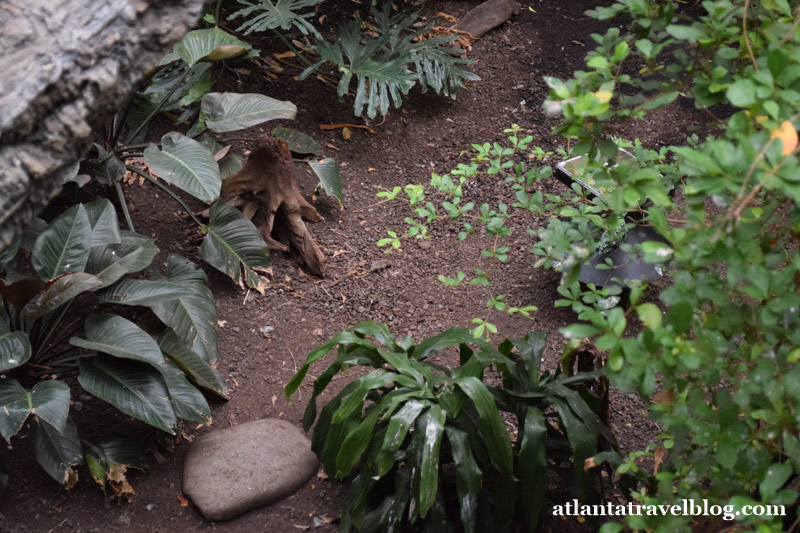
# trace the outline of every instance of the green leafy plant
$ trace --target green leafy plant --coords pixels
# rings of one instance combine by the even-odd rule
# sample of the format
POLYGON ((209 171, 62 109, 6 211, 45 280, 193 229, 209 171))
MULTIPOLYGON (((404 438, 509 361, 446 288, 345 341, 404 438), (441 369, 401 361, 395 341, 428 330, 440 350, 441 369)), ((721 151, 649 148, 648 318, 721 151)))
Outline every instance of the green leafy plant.
POLYGON ((278 0, 274 2, 270 0, 260 0, 253 2, 246 0, 237 0, 240 4, 247 6, 230 15, 229 19, 243 17, 247 19, 236 31, 243 31, 246 35, 256 31, 276 30, 279 28, 285 31, 295 28, 305 35, 312 35, 320 37, 318 32, 308 19, 314 16, 314 11, 308 11, 301 13, 300 11, 306 8, 312 8, 320 2, 316 0, 278 0))
POLYGON ((409 29, 418 17, 418 12, 414 11, 390 15, 390 2, 386 2, 382 10, 372 6, 372 13, 377 31, 377 38, 362 34, 362 22, 359 16, 341 26, 337 39, 332 42, 320 39, 312 47, 322 58, 303 72, 299 78, 305 79, 327 62, 332 64, 342 73, 337 91, 340 98, 349 92, 353 77, 357 79, 354 113, 359 116, 365 108, 368 116, 373 119, 379 111, 385 115, 393 102, 396 108, 402 105, 402 96, 418 83, 424 89, 428 88, 451 97, 467 82, 480 79, 475 75, 461 68, 471 62, 462 57, 463 50, 449 45, 455 37, 422 37, 431 30, 432 24, 417 30, 409 29))
MULTIPOLYGON (((169 434, 177 434, 180 419, 210 424, 211 414, 201 389, 221 397, 227 397, 227 385, 212 367, 217 355, 216 309, 203 272, 187 260, 173 254, 168 258, 166 273, 147 280, 127 277, 148 267, 158 251, 151 238, 119 228, 116 212, 110 201, 100 200, 70 207, 41 230, 30 251, 30 264, 37 277, 25 276, 11 269, 17 261, 10 259, 2 266, 6 274, 0 282, 0 434, 8 442, 29 423, 28 438, 38 462, 50 476, 69 489, 78 481, 74 467, 84 460, 83 446, 77 428, 70 417, 71 390, 78 386, 123 412, 169 434), (147 332, 126 317, 111 313, 111 304, 149 308, 162 325, 158 331, 147 332), (87 297, 92 296, 100 307, 95 314, 73 318, 76 305, 91 305, 87 297), (83 337, 75 336, 83 328, 83 337)), ((104 488, 107 479, 114 481, 115 492, 124 478, 125 465, 141 469, 146 467, 139 444, 121 437, 90 445, 86 457, 93 475, 104 488)))
MULTIPOLYGON (((580 156, 587 163, 581 177, 603 193, 590 198, 580 186, 556 196, 537 190, 536 181, 551 175, 550 167, 529 168, 545 151, 524 146, 518 131, 508 130, 510 146, 476 144, 477 157, 445 176, 434 176, 431 185, 450 196, 447 215, 468 220, 462 178, 484 172, 506 176, 518 201, 514 208, 549 218, 545 226, 529 227, 537 266, 561 270, 558 305, 573 308, 578 321, 562 329, 572 351, 591 344, 606 354, 605 374, 622 391, 639 391, 664 432, 647 447, 626 458, 610 452, 594 459, 614 466, 629 497, 641 504, 670 504, 683 499, 704 500, 740 511, 747 505, 774 505, 785 512, 768 516, 736 515, 737 526, 776 532, 790 527, 797 511, 796 483, 800 475, 796 383, 800 353, 797 237, 800 233, 796 123, 800 114, 796 12, 788 2, 710 1, 688 8, 674 1, 644 2, 621 0, 588 13, 599 19, 630 16, 630 34, 615 27, 593 37, 598 46, 587 54, 585 68, 566 80, 546 78, 550 90, 544 111, 562 117, 555 131, 565 136, 571 149, 558 152, 563 158, 580 156), (621 122, 677 101, 693 104, 707 114, 713 135, 703 139, 691 135, 683 145, 650 149, 612 137, 621 122), (664 238, 627 246, 626 252, 671 272, 671 277, 653 284, 634 279, 616 279, 617 288, 578 283, 579 270, 597 253, 618 245, 625 232, 637 225, 651 226, 664 238), (616 161, 619 148, 632 150, 635 160, 616 161), (653 467, 636 461, 645 456, 653 458, 653 467)), ((488 206, 465 224, 459 239, 479 230, 502 235, 506 211, 488 206)), ((626 519, 629 528, 671 530, 690 527, 694 518, 631 516, 626 519)), ((620 530, 621 524, 608 524, 606 531, 620 530)))
POLYGON ((316 420, 311 447, 320 458, 328 475, 340 479, 354 474, 344 505, 339 531, 404 530, 415 525, 439 531, 452 529, 455 515, 464 531, 504 531, 513 523, 525 523, 530 531, 534 530, 543 510, 549 464, 566 477, 586 502, 598 499, 592 474, 584 471, 584 461, 594 455, 603 441, 614 447, 614 440, 598 416, 600 401, 586 386, 597 378, 597 372, 570 376, 559 371, 542 373, 540 366, 546 335, 534 332, 523 339, 503 341, 497 349, 463 329, 452 329, 415 345, 410 337, 396 341, 386 326, 364 321, 312 351, 302 367, 286 386, 287 400, 295 393, 312 365, 338 346, 336 360, 314 380, 313 394, 304 414, 304 426, 307 431, 316 420), (316 401, 337 374, 354 366, 373 370, 349 383, 317 413, 316 401), (460 365, 449 369, 436 360, 436 354, 447 348, 458 348, 460 365), (512 440, 504 422, 503 413, 511 416, 518 431, 512 440), (496 368, 498 378, 486 383, 490 367, 496 368))
MULTIPOLYGON (((243 165, 242 157, 230 153, 230 146, 209 134, 234 131, 276 119, 294 118, 297 108, 290 102, 279 101, 261 94, 211 93, 210 68, 213 63, 252 53, 252 47, 217 27, 190 31, 161 62, 161 68, 132 101, 128 109, 118 115, 106 136, 95 145, 98 157, 96 179, 115 189, 129 230, 134 229, 124 196, 122 180, 129 172, 157 187, 180 204, 206 237, 201 248, 202 258, 241 285, 262 291, 268 282, 264 276, 271 264, 266 246, 257 229, 238 210, 218 204, 222 179, 237 172, 243 165), (130 144, 142 135, 158 113, 181 110, 176 122, 193 121, 186 134, 175 131, 165 134, 159 143, 130 144), (177 187, 200 201, 211 204, 209 224, 203 223, 175 192, 164 183, 177 187), (135 160, 143 161, 158 180, 135 164, 135 160), (128 145, 118 142, 126 134, 128 145)), ((336 172, 324 174, 328 181, 338 184, 338 167, 331 163, 336 172)))

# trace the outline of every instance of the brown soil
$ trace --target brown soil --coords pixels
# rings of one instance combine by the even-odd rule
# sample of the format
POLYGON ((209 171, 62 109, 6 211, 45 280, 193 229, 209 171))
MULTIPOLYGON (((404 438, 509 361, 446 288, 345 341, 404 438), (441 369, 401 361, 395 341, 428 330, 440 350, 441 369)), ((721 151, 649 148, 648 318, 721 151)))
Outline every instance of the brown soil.
MULTIPOLYGON (((326 151, 341 164, 346 207, 340 210, 335 199, 323 195, 314 205, 325 220, 309 226, 327 260, 327 278, 310 277, 290 254, 272 253, 275 278, 265 295, 238 290, 226 277, 205 265, 217 302, 221 326, 219 368, 232 392, 230 401, 212 403, 214 421, 210 428, 185 427, 186 438, 161 462, 153 459, 148 474, 132 477, 136 495, 131 503, 119 504, 99 492, 84 467, 77 488, 65 492, 37 466, 22 438, 0 449, 0 457, 10 469, 11 481, 0 507, 0 532, 203 531, 250 532, 335 531, 335 525, 322 522, 339 514, 343 485, 316 478, 294 496, 226 523, 210 524, 191 506, 181 506, 181 464, 188 440, 215 429, 265 417, 280 417, 299 425, 311 383, 306 381, 290 405, 285 402, 283 388, 310 350, 340 331, 366 319, 387 323, 395 335, 411 335, 417 342, 452 326, 470 327, 471 318, 484 315, 485 290, 479 287, 449 289, 437 282, 437 275, 484 268, 493 280, 493 290, 507 294, 506 300, 513 305, 537 305, 534 320, 494 313, 491 320, 501 329, 496 341, 534 329, 550 332, 549 362, 553 365, 564 341, 557 330, 575 319, 570 311, 553 308, 559 274, 532 268, 530 236, 520 229, 511 237, 511 262, 506 266, 479 257, 488 242, 477 234, 458 245, 455 225, 433 224, 429 246, 405 239, 401 250, 387 255, 375 245, 388 229, 405 232, 403 218, 412 212, 399 201, 377 205, 376 192, 398 185, 429 182, 431 172, 445 173, 455 166, 472 142, 503 140, 502 130, 516 122, 531 133, 535 144, 553 150, 561 141, 549 133, 555 122, 542 114, 541 106, 547 91, 543 76, 565 77, 581 66, 585 54, 595 46, 589 34, 604 31, 604 25, 583 14, 597 1, 523 0, 521 14, 483 37, 468 55, 477 60, 470 68, 482 78, 453 100, 415 91, 407 97, 402 111, 392 110, 385 122, 367 121, 376 134, 354 128, 350 140, 344 140, 339 130, 320 131, 320 124, 361 123, 352 113, 352 99, 340 104, 333 88, 311 78, 298 84, 291 69, 274 81, 251 62, 230 62, 217 80, 215 89, 259 93, 293 101, 299 109, 295 122, 273 123, 237 134, 252 139, 278 125, 294 127, 338 148, 326 151), (388 267, 372 271, 373 262, 387 259, 388 267)), ((157 265, 172 251, 199 262, 193 226, 179 215, 176 205, 151 188, 129 187, 136 230, 155 237, 161 250, 157 265)), ((624 132, 652 147, 682 140, 688 127, 705 121, 701 114, 678 103, 645 122, 633 124, 624 132)), ((612 422, 625 450, 637 446, 655 431, 636 396, 612 395, 612 422)), ((85 395, 77 398, 82 404, 79 426, 100 433, 132 426, 122 415, 85 395)), ((485 177, 469 183, 471 201, 492 203, 508 196, 508 189, 497 177, 485 177)), ((460 17, 477 3, 465 0, 429 0, 423 12, 431 17, 440 11, 460 17)), ((317 181, 304 164, 296 166, 300 192, 309 199, 317 181)), ((285 50, 277 39, 254 42, 265 54, 285 50)), ((589 528, 570 519, 568 523, 550 520, 544 529, 589 528)), ((149 429, 133 424, 136 435, 146 439, 149 429)), ((554 180, 541 186, 555 192, 562 186, 554 180)), ((256 147, 252 141, 235 147, 240 152, 256 147)), ((348 3, 339 15, 355 10, 356 4, 348 3)), ((539 227, 543 220, 528 220, 529 227, 539 227)))

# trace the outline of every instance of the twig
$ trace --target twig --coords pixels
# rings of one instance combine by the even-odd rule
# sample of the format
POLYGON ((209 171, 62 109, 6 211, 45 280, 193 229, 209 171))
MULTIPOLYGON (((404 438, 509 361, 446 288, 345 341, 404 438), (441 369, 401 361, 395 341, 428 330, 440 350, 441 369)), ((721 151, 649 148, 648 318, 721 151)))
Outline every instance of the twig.
POLYGON ((328 125, 324 124, 320 124, 319 127, 322 130, 331 130, 345 128, 345 127, 352 128, 363 129, 368 131, 369 133, 374 134, 376 133, 371 127, 364 125, 345 124, 332 124, 328 125))
POLYGON ((747 50, 752 61, 754 67, 757 72, 760 70, 757 64, 747 32, 747 19, 750 0, 745 0, 743 12, 742 22, 743 34, 747 50))

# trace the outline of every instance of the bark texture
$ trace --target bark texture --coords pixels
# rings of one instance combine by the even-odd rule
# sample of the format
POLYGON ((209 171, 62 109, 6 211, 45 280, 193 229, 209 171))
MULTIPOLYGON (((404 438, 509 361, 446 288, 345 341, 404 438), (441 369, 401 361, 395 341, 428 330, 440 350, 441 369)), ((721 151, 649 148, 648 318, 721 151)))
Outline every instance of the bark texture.
POLYGON ((290 247, 296 250, 311 273, 320 277, 324 276, 325 257, 316 244, 304 221, 318 222, 323 220, 315 208, 304 199, 297 188, 294 176, 294 165, 291 154, 285 141, 264 134, 258 139, 259 145, 249 156, 245 166, 236 174, 223 181, 221 197, 227 204, 242 208, 243 213, 260 231, 268 247, 273 250, 288 251, 290 247))
POLYGON ((122 106, 139 85, 148 69, 155 65, 171 45, 196 23, 201 13, 203 0, 1 0, 0 6, 0 68, 2 78, 0 85, 0 250, 8 245, 18 231, 38 213, 59 190, 64 176, 89 146, 93 131, 122 106))

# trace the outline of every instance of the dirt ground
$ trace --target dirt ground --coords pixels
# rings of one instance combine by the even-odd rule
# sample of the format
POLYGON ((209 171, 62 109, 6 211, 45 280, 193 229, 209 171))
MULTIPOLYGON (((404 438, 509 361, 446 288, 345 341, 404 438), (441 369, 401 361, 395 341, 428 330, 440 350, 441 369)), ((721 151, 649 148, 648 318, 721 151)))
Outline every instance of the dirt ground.
MULTIPOLYGON (((341 163, 345 208, 340 210, 335 199, 323 196, 315 204, 326 221, 310 227, 327 257, 327 278, 319 279, 306 274, 290 254, 273 253, 274 281, 265 295, 243 291, 206 265, 221 321, 219 371, 228 381, 232 399, 212 402, 212 427, 185 426, 185 439, 159 461, 153 454, 148 474, 131 476, 136 495, 132 502, 120 504, 102 494, 83 466, 78 486, 65 492, 36 465, 27 445, 19 439, 0 451, 12 477, 0 510, 0 532, 220 531, 245 532, 335 531, 328 520, 339 514, 343 485, 316 478, 292 497, 227 523, 209 523, 190 505, 181 505, 182 458, 190 440, 209 431, 265 417, 279 417, 299 425, 310 389, 308 380, 288 405, 282 389, 312 348, 363 319, 387 323, 396 336, 411 335, 417 342, 452 326, 469 327, 471 318, 484 315, 485 288, 444 288, 436 277, 483 267, 492 278, 494 291, 506 293, 509 304, 538 306, 533 320, 494 313, 490 319, 501 329, 496 341, 535 329, 551 333, 547 359, 553 365, 564 341, 557 330, 574 319, 569 310, 553 308, 559 274, 532 268, 530 235, 515 230, 508 265, 479 258, 485 244, 477 234, 460 244, 455 240, 456 226, 433 224, 429 244, 403 240, 402 250, 387 255, 375 245, 388 228, 403 233, 410 209, 399 201, 377 205, 376 192, 398 185, 429 182, 431 172, 445 173, 455 166, 471 143, 503 139, 502 130, 515 122, 530 132, 535 144, 551 150, 561 142, 549 133, 555 122, 540 111, 547 91, 543 76, 567 77, 595 45, 589 34, 604 31, 604 26, 584 14, 596 1, 522 0, 522 13, 476 42, 468 56, 477 60, 470 68, 482 78, 452 100, 415 91, 406 98, 403 110, 392 110, 385 121, 365 121, 352 115, 352 101, 338 102, 334 88, 313 79, 298 83, 291 78, 300 72, 289 68, 275 81, 251 62, 233 61, 220 70, 214 89, 260 93, 292 101, 298 106, 297 120, 270 123, 235 135, 250 139, 278 125, 293 127, 337 148, 326 153, 341 163), (339 130, 320 131, 320 124, 367 123, 376 133, 355 129, 346 141, 339 130), (384 269, 370 268, 378 259, 390 262, 384 269)), ((135 207, 133 216, 137 231, 156 237, 161 253, 155 264, 160 264, 170 252, 180 253, 200 263, 193 228, 177 211, 177 206, 153 189, 132 187, 128 191, 135 207)), ((679 102, 652 118, 626 127, 625 136, 641 138, 650 148, 683 140, 689 127, 703 122, 702 115, 679 102)), ((612 395, 612 423, 625 450, 634 447, 654 431, 636 397, 612 395)), ((91 426, 99 434, 131 426, 129 419, 88 396, 80 396, 79 427, 91 426)), ((497 177, 484 177, 469 184, 470 200, 495 202, 509 193, 497 177)), ((441 12, 460 17, 477 4, 474 0, 429 0, 423 11, 430 18, 441 12)), ((299 189, 309 198, 317 182, 306 165, 297 165, 299 189)), ((285 50, 277 38, 252 41, 265 54, 285 50)), ((549 519, 543 529, 588 529, 588 525, 549 519)), ((134 422, 133 433, 147 443, 151 430, 134 422)), ((350 13, 358 4, 329 2, 350 13)), ((555 192, 562 186, 554 180, 541 186, 555 192)), ((235 150, 245 152, 253 143, 239 143, 235 150)), ((528 227, 536 227, 544 221, 532 219, 528 227)))

